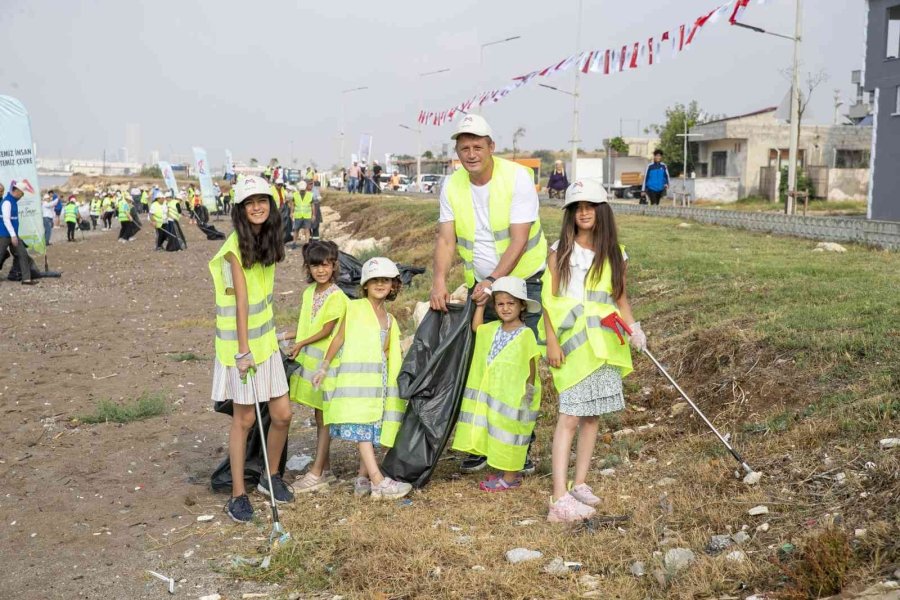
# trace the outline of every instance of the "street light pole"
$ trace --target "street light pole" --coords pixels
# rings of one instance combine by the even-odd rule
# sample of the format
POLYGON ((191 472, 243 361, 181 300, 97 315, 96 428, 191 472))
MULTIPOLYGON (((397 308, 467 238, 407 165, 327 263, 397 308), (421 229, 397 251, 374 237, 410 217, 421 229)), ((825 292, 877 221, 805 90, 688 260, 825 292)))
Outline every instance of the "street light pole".
POLYGON ((367 90, 369 86, 361 86, 361 87, 345 89, 341 91, 341 119, 339 135, 340 139, 340 154, 339 156, 338 165, 343 165, 345 148, 345 95, 356 91, 367 90))
MULTIPOLYGON (((578 137, 579 131, 578 127, 579 117, 579 98, 581 67, 576 63, 573 99, 573 122, 572 145, 571 156, 572 168, 571 179, 573 182, 577 180, 577 169, 578 147, 579 140, 578 137)), ((583 11, 583 0, 578 0, 578 12, 576 30, 576 44, 575 55, 578 56, 580 52, 581 38, 581 26, 583 11)))
MULTIPOLYGON (((703 137, 704 134, 694 133, 689 133, 687 113, 685 111, 684 120, 684 134, 676 134, 677 137, 683 137, 684 141, 683 152, 682 189, 682 205, 686 205, 689 204, 687 200, 687 187, 688 155, 688 146, 689 138, 694 137, 703 137)), ((673 206, 675 206, 676 198, 673 194, 673 206)))
POLYGON ((791 112, 788 182, 788 192, 786 200, 785 213, 789 215, 794 214, 794 203, 797 186, 797 168, 800 127, 800 84, 799 61, 802 21, 802 0, 796 0, 796 6, 793 61, 791 112))
MULTIPOLYGON (((501 44, 522 38, 518 35, 482 44, 480 48, 479 73, 480 81, 483 88, 484 86, 484 81, 485 77, 484 72, 484 51, 486 47, 501 44)), ((480 114, 482 109, 479 105, 476 110, 480 114)))
MULTIPOLYGON (((420 123, 420 128, 415 130, 417 134, 416 175, 416 179, 415 180, 417 189, 422 185, 420 180, 421 172, 422 138, 423 128, 420 123)), ((429 76, 438 74, 450 71, 449 67, 428 72, 419 73, 419 78, 423 78, 429 76)), ((419 83, 419 100, 420 112, 424 110, 424 102, 422 98, 422 85, 419 83)), ((400 126, 411 129, 402 125, 400 126)))

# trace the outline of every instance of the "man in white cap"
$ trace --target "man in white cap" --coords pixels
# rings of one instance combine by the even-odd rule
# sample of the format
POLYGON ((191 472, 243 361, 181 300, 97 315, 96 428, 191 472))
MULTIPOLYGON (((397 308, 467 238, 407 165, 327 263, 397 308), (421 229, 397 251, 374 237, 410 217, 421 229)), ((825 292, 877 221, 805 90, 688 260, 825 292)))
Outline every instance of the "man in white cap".
POLYGON ((18 201, 24 196, 27 186, 18 184, 13 180, 10 185, 10 190, 4 198, 3 194, 3 187, 0 183, 0 216, 0 266, 5 259, 8 251, 16 258, 21 275, 21 284, 31 285, 37 282, 32 276, 29 259, 25 245, 18 237, 19 229, 19 218, 18 201))
MULTIPOLYGON (((488 302, 492 284, 498 278, 510 275, 526 280, 529 299, 540 302, 541 278, 546 265, 547 247, 539 216, 539 204, 532 171, 526 167, 493 155, 495 146, 489 124, 479 115, 468 114, 462 119, 456 132, 451 136, 462 168, 457 170, 441 189, 439 226, 434 255, 434 274, 430 302, 432 309, 445 311, 449 295, 446 280, 453 258, 455 248, 464 264, 465 282, 472 300, 480 305, 488 302)), ((461 465, 462 472, 473 472, 485 467, 485 456, 469 456, 461 465)), ((537 335, 537 323, 541 314, 529 314, 524 320, 537 335)), ((496 314, 489 305, 484 315, 486 321, 497 320, 496 314)), ((525 472, 532 472, 535 468, 530 460, 526 460, 525 472)))

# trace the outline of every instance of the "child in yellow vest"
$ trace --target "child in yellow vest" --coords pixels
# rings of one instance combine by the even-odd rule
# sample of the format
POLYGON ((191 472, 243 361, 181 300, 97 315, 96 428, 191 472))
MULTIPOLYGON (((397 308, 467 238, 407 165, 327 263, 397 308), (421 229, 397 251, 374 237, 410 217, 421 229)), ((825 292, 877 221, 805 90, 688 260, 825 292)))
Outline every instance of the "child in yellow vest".
POLYGON ((211 399, 215 402, 233 401, 233 415, 229 438, 229 455, 232 477, 232 496, 225 508, 229 516, 237 522, 250 522, 253 517, 253 509, 245 490, 244 471, 247 434, 255 424, 255 402, 267 402, 270 421, 266 442, 273 490, 263 472, 256 490, 280 503, 293 501, 293 494, 278 472, 280 459, 286 442, 291 416, 288 384, 278 347, 272 299, 276 264, 285 257, 280 214, 275 208, 267 183, 260 178, 248 178, 238 188, 236 205, 232 213, 233 231, 208 265, 214 283, 216 303, 215 358, 211 399))
POLYGON ((317 448, 315 460, 305 475, 294 483, 294 491, 298 493, 317 491, 337 481, 331 471, 329 458, 330 438, 328 428, 324 423, 322 391, 313 387, 312 379, 336 332, 338 322, 344 317, 349 299, 336 284, 339 270, 339 259, 338 246, 332 241, 313 241, 303 247, 303 255, 308 285, 304 292, 296 333, 281 334, 281 339, 298 341, 291 348, 290 357, 298 363, 300 367, 290 377, 290 396, 293 401, 306 405, 314 409, 317 429, 317 448))
POLYGON ((599 416, 624 409, 622 378, 632 370, 630 350, 623 335, 629 334, 631 344, 637 351, 646 348, 646 338, 633 316, 625 288, 626 254, 618 242, 613 213, 602 185, 592 180, 581 180, 570 185, 566 192, 561 238, 551 249, 542 292, 543 324, 547 345, 547 357, 559 398, 559 415, 552 446, 553 491, 548 517, 550 522, 573 522, 591 517, 600 501, 586 481, 599 425, 599 416), (569 457, 576 429, 578 433, 574 479, 567 487, 569 457))
POLYGON ((502 492, 521 486, 521 471, 524 466, 541 399, 541 389, 537 368, 540 352, 534 333, 524 324, 524 313, 541 313, 540 303, 528 299, 525 280, 507 275, 496 280, 491 289, 491 301, 500 320, 483 324, 486 303, 476 308, 472 326, 477 338, 452 448, 472 455, 485 456, 489 465, 501 471, 498 477, 492 476, 480 483, 480 489, 489 492, 502 492))
POLYGON ((354 483, 354 493, 358 496, 370 495, 377 499, 401 498, 410 492, 412 485, 383 476, 377 463, 375 448, 381 446, 392 447, 407 405, 398 395, 397 380, 401 365, 401 353, 399 345, 399 330, 395 318, 385 310, 385 303, 395 299, 401 285, 397 266, 386 257, 371 258, 363 264, 361 278, 362 298, 348 303, 346 313, 313 381, 315 388, 325 383, 323 410, 325 423, 330 425, 330 438, 357 442, 360 458, 358 476, 354 483), (340 349, 341 355, 338 363, 332 367, 332 362, 340 349))

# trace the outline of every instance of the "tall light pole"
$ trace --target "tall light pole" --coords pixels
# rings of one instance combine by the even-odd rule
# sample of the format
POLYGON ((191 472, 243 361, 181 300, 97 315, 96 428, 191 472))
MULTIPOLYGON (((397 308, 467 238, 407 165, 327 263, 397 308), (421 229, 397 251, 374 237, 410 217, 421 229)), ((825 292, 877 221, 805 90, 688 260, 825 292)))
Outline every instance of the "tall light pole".
POLYGON ((368 85, 359 87, 346 89, 341 91, 341 119, 339 135, 340 139, 340 154, 338 162, 338 165, 343 165, 345 158, 344 154, 345 150, 345 98, 346 94, 354 92, 368 89, 368 85))
MULTIPOLYGON (((572 149, 571 153, 572 171, 571 176, 573 181, 577 181, 577 166, 578 144, 580 140, 578 138, 579 131, 578 127, 579 115, 579 103, 580 81, 581 69, 577 63, 575 66, 575 76, 573 98, 573 120, 572 149)), ((583 0, 578 0, 578 10, 576 30, 576 41, 575 56, 578 56, 580 52, 581 36, 581 26, 583 11, 583 0)))
POLYGON ((569 175, 571 177, 570 182, 576 181, 576 164, 578 152, 577 144, 580 140, 577 139, 578 108, 578 94, 577 90, 572 92, 549 85, 540 83, 539 86, 559 92, 573 97, 573 131, 571 156, 572 166, 569 175))
POLYGON ((797 164, 799 151, 800 119, 800 81, 799 64, 800 44, 802 40, 802 0, 796 0, 795 9, 795 30, 793 36, 770 32, 764 29, 744 23, 735 22, 734 25, 756 32, 794 41, 793 54, 792 79, 789 157, 788 180, 788 191, 785 209, 785 214, 793 214, 793 203, 797 179, 797 164))
MULTIPOLYGON (((416 167, 416 179, 415 179, 417 190, 421 184, 420 179, 421 171, 422 137, 423 129, 421 126, 417 129, 413 130, 413 129, 403 125, 400 126, 417 132, 417 144, 416 167)), ((417 74, 419 78, 422 78, 450 71, 450 67, 417 74)), ((418 86, 419 90, 419 101, 420 111, 424 111, 424 104, 422 90, 422 85, 421 82, 418 86)))
MULTIPOLYGON (((484 51, 486 47, 505 43, 522 38, 520 35, 510 37, 482 44, 481 43, 480 49, 479 72, 480 80, 483 88, 485 79, 484 72, 484 51)), ((482 108, 478 106, 477 111, 480 115, 482 108)))

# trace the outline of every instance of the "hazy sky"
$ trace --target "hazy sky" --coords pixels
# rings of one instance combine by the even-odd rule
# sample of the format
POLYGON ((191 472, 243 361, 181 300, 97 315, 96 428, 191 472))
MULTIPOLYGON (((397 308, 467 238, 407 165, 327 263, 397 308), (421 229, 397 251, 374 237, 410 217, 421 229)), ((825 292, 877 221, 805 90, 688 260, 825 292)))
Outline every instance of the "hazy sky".
MULTIPOLYGON (((189 157, 191 145, 205 146, 214 165, 224 161, 223 149, 231 148, 236 160, 279 158, 288 163, 291 152, 301 165, 311 158, 327 168, 337 160, 343 89, 367 85, 369 90, 346 94, 346 155, 355 150, 361 132, 373 134, 375 158, 387 152, 415 154, 416 134, 398 127, 401 122, 415 128, 420 99, 428 109, 444 110, 483 89, 501 87, 511 78, 559 60, 575 51, 577 0, 540 1, 458 0, 454 2, 283 1, 197 0, 1 0, 0 93, 19 97, 30 111, 38 155, 93 158, 125 146, 125 123, 140 123, 144 161, 154 148, 165 158, 189 157), (522 39, 485 49, 485 68, 479 69, 480 44, 516 35, 522 39), (421 79, 416 74, 448 67, 452 71, 421 79)), ((584 148, 600 147, 602 138, 617 134, 623 118, 625 136, 663 119, 666 106, 695 99, 710 113, 740 114, 780 103, 789 85, 780 71, 791 64, 792 42, 728 26, 724 21, 707 28, 688 52, 655 66, 609 76, 593 74, 582 77, 581 134, 584 148)), ((849 71, 863 67, 866 2, 841 0, 804 0, 803 70, 827 69, 830 79, 815 92, 808 119, 828 123, 833 119, 833 92, 838 88, 846 105, 855 97, 849 71)), ((725 0, 584 0, 582 49, 615 47, 649 37, 693 19, 725 0)), ((500 146, 510 146, 512 133, 519 125, 526 128, 523 149, 566 148, 571 137, 571 98, 531 83, 485 111, 500 146)), ((793 33, 794 0, 770 0, 761 7, 753 0, 744 20, 777 32, 793 33)), ((454 125, 424 127, 423 148, 437 149, 448 139, 454 125)), ((571 89, 572 71, 547 80, 548 84, 571 89)))

